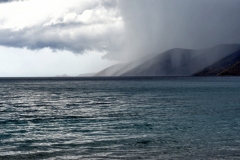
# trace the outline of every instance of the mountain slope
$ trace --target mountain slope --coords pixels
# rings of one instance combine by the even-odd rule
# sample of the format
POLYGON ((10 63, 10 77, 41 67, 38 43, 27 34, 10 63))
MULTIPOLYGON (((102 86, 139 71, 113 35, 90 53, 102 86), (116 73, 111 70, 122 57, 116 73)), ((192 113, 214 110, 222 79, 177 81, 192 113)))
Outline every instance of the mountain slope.
POLYGON ((117 64, 109 67, 101 71, 94 75, 94 76, 101 77, 102 75, 102 77, 106 76, 110 76, 126 65, 125 63, 120 63, 122 64, 117 64))
POLYGON ((101 71, 94 75, 95 76, 119 76, 124 73, 136 67, 150 59, 154 57, 155 56, 157 55, 155 54, 152 54, 145 56, 137 59, 133 61, 127 63, 117 64, 109 67, 101 71))
POLYGON ((232 66, 226 69, 220 73, 219 72, 218 76, 240 76, 240 61, 239 61, 232 66))
POLYGON ((240 49, 240 45, 238 44, 225 44, 223 45, 219 45, 211 48, 199 50, 179 49, 172 49, 160 54, 153 58, 126 72, 121 75, 122 76, 190 76, 199 71, 209 66, 223 58, 240 49))
POLYGON ((211 65, 199 72, 194 74, 194 76, 212 76, 229 75, 238 75, 240 74, 239 70, 240 71, 239 65, 240 59, 240 50, 237 51, 225 57, 212 65, 211 65))
POLYGON ((170 73, 180 65, 190 61, 196 54, 192 53, 191 50, 181 49, 172 49, 160 54, 148 61, 125 73, 121 75, 124 76, 158 76, 156 75, 166 76, 170 75, 170 73))

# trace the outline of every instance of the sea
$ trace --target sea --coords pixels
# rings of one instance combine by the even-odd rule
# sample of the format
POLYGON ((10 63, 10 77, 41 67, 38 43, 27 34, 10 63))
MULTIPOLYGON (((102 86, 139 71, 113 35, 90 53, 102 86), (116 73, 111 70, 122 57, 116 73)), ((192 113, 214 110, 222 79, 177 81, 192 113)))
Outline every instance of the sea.
POLYGON ((0 78, 0 159, 45 159, 49 160, 60 159, 101 160, 130 159, 128 160, 147 159, 153 160, 158 159, 211 159, 215 160, 220 159, 240 159, 240 77, 116 77, 100 78, 95 77, 77 78, 0 78))

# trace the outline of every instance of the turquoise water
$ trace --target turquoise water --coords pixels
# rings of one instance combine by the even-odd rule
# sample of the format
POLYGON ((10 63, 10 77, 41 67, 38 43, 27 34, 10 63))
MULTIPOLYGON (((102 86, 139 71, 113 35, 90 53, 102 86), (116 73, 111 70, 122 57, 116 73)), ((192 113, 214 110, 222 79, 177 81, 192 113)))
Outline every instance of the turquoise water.
POLYGON ((136 78, 52 78, 33 78, 23 79, 0 78, 0 159, 240 159, 240 78, 234 77, 178 77, 168 78, 154 77, 150 78, 144 77, 136 78))

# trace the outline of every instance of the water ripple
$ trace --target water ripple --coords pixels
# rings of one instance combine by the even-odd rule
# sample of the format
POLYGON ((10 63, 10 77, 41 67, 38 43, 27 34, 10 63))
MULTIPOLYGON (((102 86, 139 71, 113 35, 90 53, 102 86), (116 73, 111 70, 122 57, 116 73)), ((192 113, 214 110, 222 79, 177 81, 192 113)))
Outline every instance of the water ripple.
POLYGON ((0 81, 0 159, 238 159, 240 155, 240 111, 240 82, 238 78, 217 79, 213 78, 164 78, 160 79, 138 80, 76 80, 22 80, 0 81))

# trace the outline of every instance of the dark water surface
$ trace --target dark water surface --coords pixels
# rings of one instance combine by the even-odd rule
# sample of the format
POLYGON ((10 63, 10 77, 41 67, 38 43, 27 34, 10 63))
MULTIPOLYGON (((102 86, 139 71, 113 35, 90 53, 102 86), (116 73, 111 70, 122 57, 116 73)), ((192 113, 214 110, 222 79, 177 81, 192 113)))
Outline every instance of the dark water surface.
POLYGON ((148 78, 141 77, 137 78, 57 78, 33 78, 23 79, 0 78, 0 159, 240 159, 240 78, 234 77, 207 77, 203 78, 185 77, 161 78, 162 77, 148 78))

